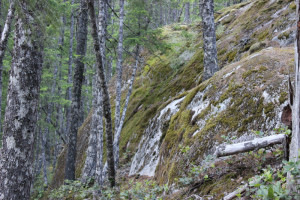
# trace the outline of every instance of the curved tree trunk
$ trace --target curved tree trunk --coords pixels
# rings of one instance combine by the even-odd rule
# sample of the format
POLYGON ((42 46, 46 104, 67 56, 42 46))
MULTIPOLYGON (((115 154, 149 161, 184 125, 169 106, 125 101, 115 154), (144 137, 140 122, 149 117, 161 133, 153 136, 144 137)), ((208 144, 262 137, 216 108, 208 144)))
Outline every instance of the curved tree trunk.
POLYGON ((21 14, 17 15, 16 20, 15 39, 14 52, 10 75, 10 80, 7 99, 7 106, 5 116, 5 122, 3 140, 3 148, 1 149, 0 172, 0 200, 30 199, 30 190, 33 178, 32 171, 34 147, 34 135, 37 119, 39 91, 42 63, 41 43, 42 43, 38 30, 33 30, 35 23, 27 8, 26 1, 19 1, 20 9, 21 14))

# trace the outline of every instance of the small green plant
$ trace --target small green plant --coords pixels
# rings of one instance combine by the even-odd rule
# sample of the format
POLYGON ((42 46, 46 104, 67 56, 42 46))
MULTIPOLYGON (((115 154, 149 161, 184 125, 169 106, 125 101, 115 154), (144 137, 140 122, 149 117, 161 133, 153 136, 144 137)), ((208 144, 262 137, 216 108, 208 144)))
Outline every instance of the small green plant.
POLYGON ((78 199, 76 200, 85 199, 91 197, 93 193, 95 190, 99 190, 100 188, 96 186, 92 187, 88 187, 80 181, 79 180, 73 181, 66 180, 64 185, 63 185, 57 189, 52 191, 49 196, 51 200, 57 200, 65 198, 66 199, 78 199))
POLYGON ((270 167, 267 169, 263 169, 264 173, 260 175, 258 175, 253 178, 249 179, 249 188, 247 194, 249 196, 253 199, 266 200, 273 199, 271 200, 290 199, 294 199, 295 195, 299 198, 299 194, 291 195, 287 190, 286 185, 286 177, 287 173, 289 173, 293 176, 298 176, 300 175, 300 171, 298 168, 300 161, 294 162, 283 161, 284 166, 282 170, 277 170, 279 171, 274 170, 270 167))

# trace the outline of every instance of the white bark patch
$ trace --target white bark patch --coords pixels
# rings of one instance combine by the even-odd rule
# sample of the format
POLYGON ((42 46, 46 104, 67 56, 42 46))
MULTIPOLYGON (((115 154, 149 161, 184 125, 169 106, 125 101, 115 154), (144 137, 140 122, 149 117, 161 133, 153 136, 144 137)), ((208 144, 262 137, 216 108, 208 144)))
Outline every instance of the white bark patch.
POLYGON ((6 142, 8 150, 9 149, 14 149, 16 146, 15 140, 13 136, 9 136, 11 137, 7 137, 6 142))

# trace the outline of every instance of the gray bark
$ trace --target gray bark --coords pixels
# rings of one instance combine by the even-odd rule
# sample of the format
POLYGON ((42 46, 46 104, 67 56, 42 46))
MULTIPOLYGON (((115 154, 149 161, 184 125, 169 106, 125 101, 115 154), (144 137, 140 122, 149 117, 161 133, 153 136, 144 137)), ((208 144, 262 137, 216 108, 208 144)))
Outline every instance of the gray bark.
POLYGON ((95 174, 96 165, 97 159, 96 161, 97 155, 97 124, 98 124, 100 120, 98 115, 97 114, 98 105, 99 89, 98 90, 99 86, 97 79, 97 73, 96 73, 93 78, 93 102, 92 100, 93 108, 93 112, 91 125, 90 132, 86 157, 85 163, 82 174, 82 179, 85 181, 89 178, 93 177, 95 174))
POLYGON ((212 0, 200 0, 200 3, 202 8, 200 12, 202 16, 202 23, 203 37, 204 45, 203 43, 204 55, 204 67, 203 80, 206 80, 213 76, 215 72, 219 70, 217 59, 216 37, 215 31, 214 14, 214 1, 212 0))
POLYGON ((48 164, 47 166, 46 153, 46 144, 47 138, 46 140, 46 135, 42 135, 44 136, 41 136, 42 144, 42 154, 43 170, 44 183, 47 187, 48 184, 47 171, 48 164))
POLYGON ((102 60, 103 65, 107 72, 106 66, 105 68, 106 60, 106 51, 105 47, 106 43, 106 39, 107 23, 107 14, 106 3, 103 1, 105 0, 100 0, 98 1, 99 5, 99 9, 98 20, 99 21, 98 25, 99 33, 100 45, 102 60))
POLYGON ((113 144, 113 135, 112 126, 111 111, 110 98, 109 96, 107 84, 105 78, 105 74, 104 67, 102 62, 102 58, 100 50, 100 41, 98 37, 97 30, 96 19, 95 15, 94 2, 93 0, 88 0, 89 13, 91 21, 92 29, 92 35, 94 42, 94 49, 96 56, 96 61, 98 68, 98 75, 100 79, 100 86, 103 96, 103 114, 106 121, 106 128, 105 126, 106 134, 107 153, 108 171, 108 178, 111 187, 115 187, 115 170, 114 165, 113 144))
POLYGON ((75 67, 73 83, 73 89, 71 109, 71 118, 69 136, 69 141, 67 159, 65 171, 65 179, 71 180, 75 180, 75 169, 76 153, 77 137, 77 133, 79 125, 80 114, 81 94, 82 86, 84 79, 84 66, 83 59, 86 53, 87 43, 87 25, 88 21, 87 10, 87 5, 86 0, 81 0, 80 15, 78 25, 77 44, 76 53, 79 57, 75 60, 75 67))
POLYGON ((126 113, 128 106, 130 98, 132 91, 133 84, 135 79, 136 73, 139 63, 139 45, 137 46, 136 55, 136 62, 132 72, 131 78, 129 83, 129 87, 125 102, 124 108, 123 109, 122 114, 119 125, 117 128, 117 131, 115 132, 114 143, 114 147, 115 165, 116 167, 114 168, 118 169, 119 165, 119 147, 121 131, 125 120, 126 113))
POLYGON ((186 3, 185 4, 185 16, 184 21, 186 24, 190 24, 190 3, 188 2, 186 3))
POLYGON ((34 147, 34 135, 37 119, 39 91, 39 87, 41 78, 42 59, 41 46, 43 40, 40 37, 38 30, 32 30, 36 27, 32 16, 30 16, 31 11, 27 10, 26 1, 19 1, 20 8, 22 13, 17 15, 16 19, 13 57, 10 75, 10 80, 7 99, 7 105, 4 123, 3 146, 0 153, 0 181, 0 200, 30 199, 30 190, 33 178, 32 170, 34 147))
POLYGON ((284 134, 279 134, 277 135, 272 135, 267 137, 254 139, 255 140, 234 144, 224 146, 226 147, 221 147, 217 149, 216 154, 217 157, 220 157, 232 155, 240 153, 248 152, 254 150, 255 150, 277 144, 282 144, 284 145, 284 149, 286 149, 286 135, 284 134))
MULTIPOLYGON (((299 8, 300 10, 300 4, 299 0, 296 1, 297 7, 297 26, 295 42, 295 88, 294 92, 295 92, 293 103, 292 112, 292 138, 290 146, 290 154, 289 160, 295 162, 299 160, 300 138, 300 84, 300 65, 299 67, 300 59, 300 55, 299 57, 300 51, 300 14, 299 8)), ((295 178, 296 177, 292 177, 289 173, 288 178, 288 188, 293 192, 297 192, 298 189, 299 191, 299 184, 294 184, 295 178)), ((299 182, 299 177, 297 177, 298 180, 295 180, 299 182)))
MULTIPOLYGON (((11 1, 7 16, 4 26, 1 36, 0 43, 0 134, 2 130, 2 79, 3 63, 3 59, 5 54, 5 50, 7 45, 8 38, 10 33, 11 25, 12 22, 14 17, 15 7, 15 1, 11 1)), ((0 12, 1 14, 1 9, 0 12)))
MULTIPOLYGON (((70 33, 69 50, 68 70, 68 84, 72 85, 73 67, 73 52, 74 34, 74 10, 72 10, 71 15, 71 20, 70 33)), ((69 131, 70 129, 71 113, 71 109, 70 105, 67 109, 67 113, 66 130, 69 131)), ((67 90, 67 100, 71 101, 72 99, 72 91, 70 86, 67 90)), ((71 2, 71 6, 74 5, 75 1, 76 0, 72 0, 71 2)))
POLYGON ((116 133, 119 126, 120 117, 121 99, 122 80, 122 76, 123 52, 123 33, 124 13, 124 0, 120 0, 120 8, 119 21, 120 19, 119 26, 119 32, 118 51, 118 59, 116 68, 117 72, 116 87, 115 114, 115 133, 116 133))

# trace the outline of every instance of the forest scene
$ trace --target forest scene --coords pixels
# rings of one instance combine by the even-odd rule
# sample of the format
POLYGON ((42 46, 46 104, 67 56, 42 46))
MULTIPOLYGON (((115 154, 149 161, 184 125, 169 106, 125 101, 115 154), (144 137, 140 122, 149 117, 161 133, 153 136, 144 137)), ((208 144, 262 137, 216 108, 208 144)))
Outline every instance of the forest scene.
POLYGON ((0 200, 251 200, 300 200, 300 11, 300 0, 0 0, 0 200))

